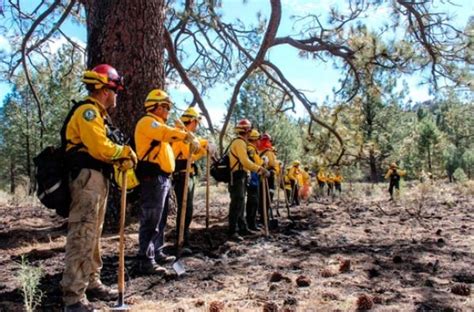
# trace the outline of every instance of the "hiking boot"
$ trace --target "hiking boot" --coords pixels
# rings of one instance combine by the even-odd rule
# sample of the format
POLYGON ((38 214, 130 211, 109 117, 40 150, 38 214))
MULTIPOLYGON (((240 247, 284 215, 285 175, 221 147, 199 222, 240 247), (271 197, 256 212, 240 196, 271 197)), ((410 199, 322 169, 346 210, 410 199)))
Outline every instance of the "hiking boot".
POLYGON ((176 257, 174 256, 169 255, 164 253, 164 252, 160 250, 155 253, 155 260, 156 262, 161 264, 168 263, 172 262, 176 260, 176 257))
POLYGON ((105 285, 101 283, 97 286, 86 290, 86 294, 89 299, 97 299, 103 301, 110 301, 117 300, 118 298, 118 290, 112 288, 105 285))
POLYGON ((185 257, 190 256, 194 253, 193 252, 192 249, 186 246, 181 248, 181 256, 185 257))
POLYGON ((64 312, 91 312, 95 311, 94 307, 86 300, 82 300, 74 304, 65 306, 64 308, 64 312))
POLYGON ((149 260, 141 260, 139 263, 139 270, 141 274, 152 275, 157 275, 162 276, 166 274, 167 270, 163 267, 159 265, 155 262, 153 262, 149 260))
POLYGON ((228 240, 236 242, 240 242, 244 241, 244 238, 238 234, 236 233, 232 233, 234 234, 229 234, 228 239, 228 240))

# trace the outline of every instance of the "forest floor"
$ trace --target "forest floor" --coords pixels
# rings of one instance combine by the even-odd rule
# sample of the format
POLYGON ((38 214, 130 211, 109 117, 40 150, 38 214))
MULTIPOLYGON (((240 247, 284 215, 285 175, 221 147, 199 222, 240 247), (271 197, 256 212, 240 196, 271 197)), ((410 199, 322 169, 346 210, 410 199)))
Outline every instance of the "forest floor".
MULTIPOLYGON (((211 225, 209 232, 205 231, 204 188, 200 187, 197 192, 191 242, 197 252, 183 259, 188 273, 180 277, 170 274, 164 277, 144 276, 137 273, 134 260, 137 249, 137 222, 131 222, 126 229, 126 300, 132 311, 354 311, 366 308, 375 311, 473 311, 474 255, 474 185, 473 181, 463 184, 446 184, 438 181, 436 186, 426 184, 412 183, 403 186, 401 199, 389 203, 385 184, 376 185, 362 184, 343 184, 344 191, 341 197, 314 199, 291 210, 291 220, 287 219, 286 207, 281 204, 278 228, 271 231, 269 238, 262 234, 247 238, 241 243, 226 242, 225 229, 229 198, 223 185, 211 189, 211 225)), ((27 258, 31 266, 40 267, 43 273, 39 288, 44 293, 38 311, 59 311, 61 307, 61 293, 59 285, 64 264, 64 248, 67 222, 50 211, 31 200, 8 199, 0 201, 0 311, 23 311, 23 298, 18 277, 22 255, 27 258)), ((103 235, 102 252, 104 263, 102 278, 104 283, 116 287, 118 260, 118 234, 109 232, 103 235)), ((174 229, 174 214, 169 219, 167 240, 171 244, 175 238, 174 229)), ((96 305, 104 311, 115 303, 97 301, 96 305)))

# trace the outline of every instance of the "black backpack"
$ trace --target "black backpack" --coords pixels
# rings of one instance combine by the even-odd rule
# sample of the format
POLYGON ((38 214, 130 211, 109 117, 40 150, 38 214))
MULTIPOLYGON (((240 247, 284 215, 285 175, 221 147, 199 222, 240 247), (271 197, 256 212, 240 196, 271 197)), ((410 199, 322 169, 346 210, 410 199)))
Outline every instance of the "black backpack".
MULTIPOLYGON (((232 169, 238 164, 239 164, 239 160, 231 169, 230 164, 230 158, 228 154, 229 149, 231 145, 235 140, 239 139, 241 138, 235 138, 227 147, 222 157, 215 161, 213 163, 210 168, 210 175, 218 182, 223 182, 228 183, 230 182, 231 174, 232 169)), ((234 157, 236 157, 235 154, 234 157)))
MULTIPOLYGON (((49 146, 42 150, 33 160, 35 167, 35 174, 37 186, 36 190, 36 194, 41 203, 48 208, 55 210, 57 214, 63 217, 68 217, 71 200, 68 179, 68 168, 66 158, 66 141, 65 134, 67 125, 76 109, 82 105, 92 103, 91 101, 85 101, 77 102, 73 101, 74 104, 64 121, 61 131, 61 144, 59 147, 49 146)), ((83 145, 78 145, 72 149, 78 149, 83 145)))

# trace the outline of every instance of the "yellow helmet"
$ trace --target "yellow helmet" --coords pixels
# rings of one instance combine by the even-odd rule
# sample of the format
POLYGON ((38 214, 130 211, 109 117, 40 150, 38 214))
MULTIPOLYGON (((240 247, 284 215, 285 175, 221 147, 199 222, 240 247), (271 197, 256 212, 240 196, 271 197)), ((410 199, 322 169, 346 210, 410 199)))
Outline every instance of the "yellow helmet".
MULTIPOLYGON (((134 169, 130 169, 126 171, 127 185, 127 190, 131 190, 139 185, 138 177, 137 179, 134 169)), ((119 170, 117 165, 114 165, 114 180, 117 185, 121 188, 122 186, 122 179, 123 171, 119 170)))
POLYGON ((294 160, 296 161, 293 161, 292 165, 295 166, 299 166, 300 165, 300 161, 298 160, 294 160))
POLYGON ((193 107, 188 107, 183 113, 180 118, 184 123, 194 121, 192 120, 196 120, 200 121, 201 120, 201 116, 197 110, 193 107))
POLYGON ((170 110, 171 108, 173 103, 166 92, 160 89, 152 89, 154 90, 150 91, 146 98, 144 106, 146 110, 147 110, 153 107, 158 104, 163 104, 167 105, 170 110))
POLYGON ((249 140, 258 140, 260 138, 260 134, 257 129, 252 129, 249 136, 249 140))

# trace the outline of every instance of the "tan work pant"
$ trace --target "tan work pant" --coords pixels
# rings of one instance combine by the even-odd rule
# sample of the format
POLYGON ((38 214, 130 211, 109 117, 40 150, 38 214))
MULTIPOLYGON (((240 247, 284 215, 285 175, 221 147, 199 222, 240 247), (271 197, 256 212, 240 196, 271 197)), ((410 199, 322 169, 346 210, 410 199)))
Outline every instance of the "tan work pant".
POLYGON ((100 273, 102 266, 102 262, 100 254, 100 240, 105 214, 108 191, 108 181, 101 172, 95 170, 83 168, 75 179, 69 183, 72 200, 70 208, 67 239, 65 251, 65 267, 61 284, 63 292, 63 300, 66 305, 70 305, 85 299, 85 291, 88 287, 93 288, 100 285, 100 273))

